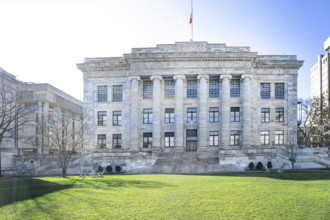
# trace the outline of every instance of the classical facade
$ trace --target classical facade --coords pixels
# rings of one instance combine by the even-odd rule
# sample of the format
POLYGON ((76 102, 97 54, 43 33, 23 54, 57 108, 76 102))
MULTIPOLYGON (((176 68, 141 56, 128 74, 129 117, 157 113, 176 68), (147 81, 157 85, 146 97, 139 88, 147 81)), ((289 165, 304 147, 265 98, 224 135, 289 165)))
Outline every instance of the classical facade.
MULTIPOLYGON (((266 160, 281 164, 284 157, 280 155, 285 146, 296 141, 297 121, 297 81, 298 71, 303 63, 294 56, 282 55, 259 55, 255 52, 251 52, 249 47, 229 47, 224 44, 209 44, 205 42, 180 42, 173 44, 164 44, 151 48, 133 48, 132 52, 121 57, 97 58, 86 58, 85 62, 77 65, 84 75, 84 120, 92 129, 88 136, 84 136, 86 140, 84 151, 98 153, 99 163, 103 164, 110 163, 122 163, 127 171, 143 168, 143 157, 138 165, 133 161, 137 154, 143 155, 152 154, 151 166, 159 166, 158 172, 166 171, 162 167, 168 167, 189 161, 186 165, 198 164, 202 166, 204 162, 214 161, 207 165, 230 165, 243 170, 251 161, 266 160), (116 159, 125 155, 131 158, 116 162, 116 159), (104 160, 110 153, 112 159, 104 160)), ((192 172, 200 169, 196 166, 185 169, 192 172)), ((215 166, 203 169, 203 171, 216 171, 215 166)), ((145 163, 147 167, 151 163, 145 163)))

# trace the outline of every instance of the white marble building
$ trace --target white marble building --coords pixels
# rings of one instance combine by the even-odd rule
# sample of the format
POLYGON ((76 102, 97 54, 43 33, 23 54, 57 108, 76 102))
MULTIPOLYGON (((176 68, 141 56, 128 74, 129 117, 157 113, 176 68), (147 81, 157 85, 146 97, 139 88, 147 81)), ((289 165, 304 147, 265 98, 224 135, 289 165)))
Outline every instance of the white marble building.
MULTIPOLYGON (((256 52, 251 52, 249 47, 229 47, 224 44, 209 44, 205 42, 178 42, 174 44, 162 44, 152 48, 133 48, 132 52, 121 57, 86 58, 85 62, 77 65, 84 75, 84 120, 92 129, 86 137, 85 151, 97 153, 101 163, 114 163, 115 159, 104 162, 101 157, 130 155, 131 160, 122 161, 125 170, 134 170, 138 165, 131 161, 138 155, 152 155, 152 165, 168 166, 182 162, 184 156, 193 153, 199 162, 214 158, 218 165, 233 165, 243 168, 251 161, 266 160, 279 163, 278 150, 291 142, 297 131, 297 80, 299 68, 303 65, 303 61, 297 60, 296 56, 280 55, 260 55, 256 52), (166 159, 170 160, 176 157, 178 161, 166 164, 166 159)), ((142 158, 139 167, 144 167, 142 158)), ((205 171, 214 169, 205 168, 205 171)))

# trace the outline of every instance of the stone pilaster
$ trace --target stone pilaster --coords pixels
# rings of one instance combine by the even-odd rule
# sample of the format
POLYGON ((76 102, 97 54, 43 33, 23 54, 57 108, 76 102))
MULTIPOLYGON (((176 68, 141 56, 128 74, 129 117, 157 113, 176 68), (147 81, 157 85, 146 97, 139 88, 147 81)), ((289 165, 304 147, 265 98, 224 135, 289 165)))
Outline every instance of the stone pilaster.
MULTIPOLYGON (((287 105, 288 107, 287 112, 287 116, 286 118, 284 114, 284 122, 287 121, 288 126, 287 129, 287 134, 284 133, 284 140, 284 144, 289 144, 293 142, 296 144, 297 142, 297 100, 297 82, 298 70, 296 73, 292 74, 287 82, 288 83, 284 85, 284 94, 285 94, 283 102, 284 104, 287 97, 287 105), (285 137, 286 134, 287 137, 285 137)), ((286 114, 286 111, 283 113, 286 114)))
POLYGON ((131 81, 130 101, 130 149, 133 151, 138 151, 139 149, 139 82, 140 78, 139 76, 135 76, 133 77, 128 77, 131 81))
POLYGON ((178 151, 183 151, 184 147, 184 114, 183 95, 184 94, 183 87, 183 81, 185 80, 185 76, 183 75, 176 75, 173 77, 175 81, 175 150, 178 151))
POLYGON ((221 147, 225 148, 229 147, 230 143, 229 141, 230 139, 229 135, 230 133, 230 81, 232 77, 231 75, 221 75, 219 80, 222 80, 221 99, 221 120, 222 120, 220 125, 221 127, 221 147))
POLYGON ((153 148, 158 149, 162 148, 161 147, 161 107, 160 109, 161 101, 161 89, 160 82, 162 79, 162 77, 160 76, 151 76, 150 78, 153 82, 153 129, 152 135, 154 136, 152 137, 153 143, 153 148))
POLYGON ((242 116, 243 120, 242 141, 242 147, 250 147, 251 145, 251 119, 252 121, 251 114, 251 85, 252 75, 242 75, 243 85, 243 112, 242 116))
POLYGON ((197 79, 199 79, 199 110, 198 115, 199 113, 198 122, 198 148, 205 147, 209 146, 208 139, 208 104, 207 106, 208 100, 208 90, 207 81, 210 77, 207 75, 199 75, 198 74, 197 79))

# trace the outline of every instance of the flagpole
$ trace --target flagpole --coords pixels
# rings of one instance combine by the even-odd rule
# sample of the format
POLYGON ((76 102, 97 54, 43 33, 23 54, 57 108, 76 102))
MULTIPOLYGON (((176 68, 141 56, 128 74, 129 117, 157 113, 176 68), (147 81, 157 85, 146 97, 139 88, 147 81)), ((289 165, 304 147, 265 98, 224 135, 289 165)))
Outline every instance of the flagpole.
POLYGON ((191 41, 193 41, 193 0, 191 0, 191 20, 192 18, 191 27, 191 41))

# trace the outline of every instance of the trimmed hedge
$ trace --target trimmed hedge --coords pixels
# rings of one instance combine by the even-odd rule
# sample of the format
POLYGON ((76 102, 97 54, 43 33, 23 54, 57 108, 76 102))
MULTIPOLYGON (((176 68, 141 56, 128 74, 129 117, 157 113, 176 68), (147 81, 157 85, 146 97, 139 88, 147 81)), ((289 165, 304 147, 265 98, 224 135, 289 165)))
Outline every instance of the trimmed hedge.
POLYGON ((121 172, 121 167, 120 166, 116 166, 115 168, 116 172, 119 172, 117 173, 121 172))
POLYGON ((263 169, 264 166, 263 165, 261 162, 258 162, 256 168, 256 169, 260 170, 263 169))

